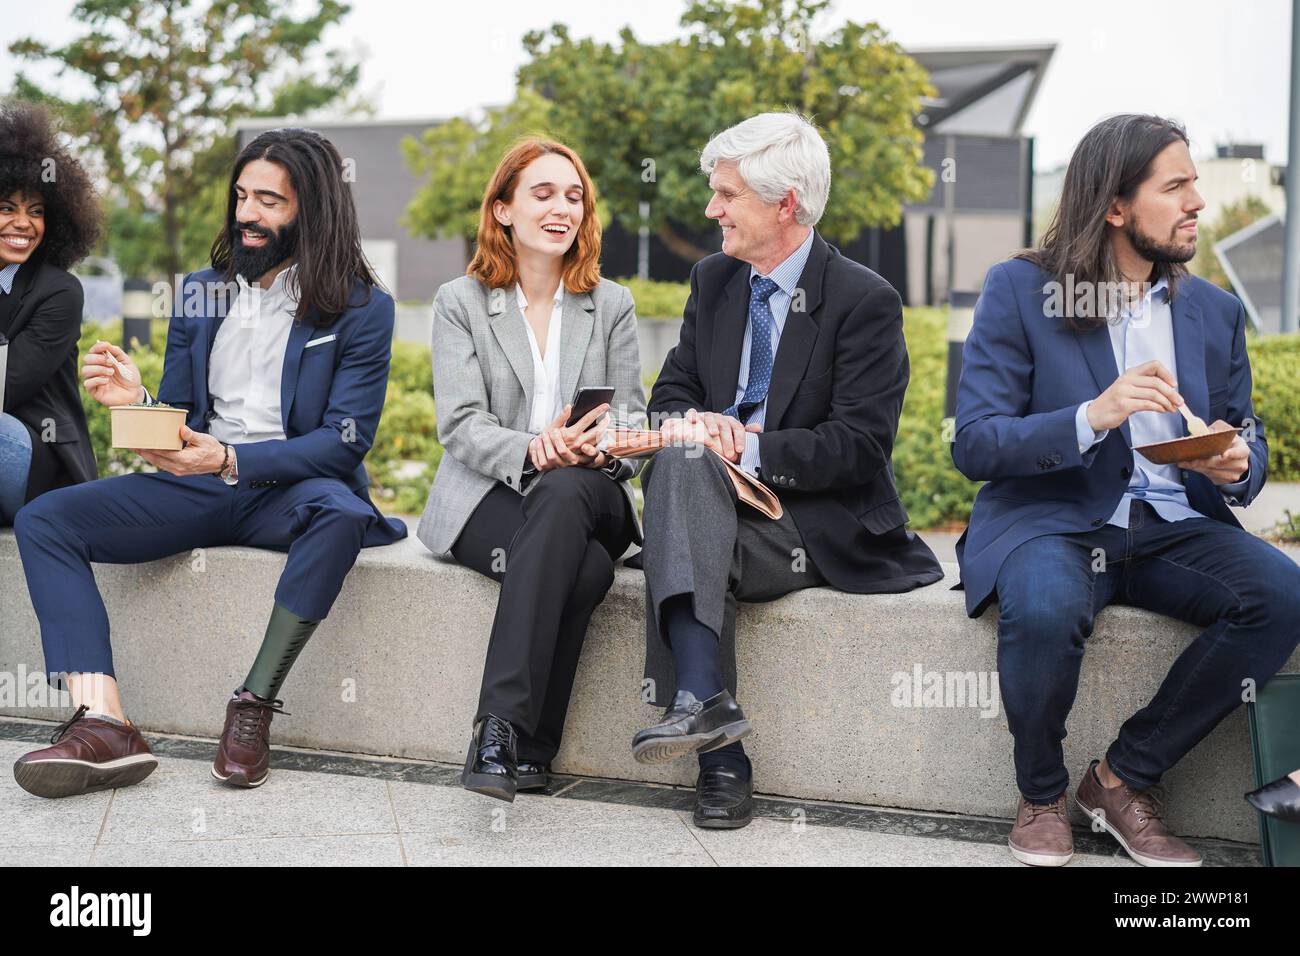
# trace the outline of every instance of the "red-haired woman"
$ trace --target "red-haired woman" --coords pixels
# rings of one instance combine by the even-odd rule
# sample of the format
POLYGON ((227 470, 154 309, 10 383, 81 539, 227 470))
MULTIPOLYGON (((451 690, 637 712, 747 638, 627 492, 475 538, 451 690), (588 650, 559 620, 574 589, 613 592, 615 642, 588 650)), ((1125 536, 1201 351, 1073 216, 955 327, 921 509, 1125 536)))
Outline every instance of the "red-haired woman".
POLYGON ((645 411, 633 298, 627 289, 599 276, 601 233, 592 183, 577 153, 558 143, 530 138, 504 154, 483 197, 477 249, 465 276, 442 285, 434 299, 433 374, 439 436, 445 450, 417 534, 427 547, 502 583, 462 783, 467 789, 511 801, 518 789, 543 789, 560 740, 578 659, 591 615, 614 581, 614 564, 641 535, 629 480, 638 471, 634 464, 609 458, 596 447, 610 421, 641 425, 645 411), (571 397, 586 386, 613 386, 613 400, 590 410, 570 427, 571 397))

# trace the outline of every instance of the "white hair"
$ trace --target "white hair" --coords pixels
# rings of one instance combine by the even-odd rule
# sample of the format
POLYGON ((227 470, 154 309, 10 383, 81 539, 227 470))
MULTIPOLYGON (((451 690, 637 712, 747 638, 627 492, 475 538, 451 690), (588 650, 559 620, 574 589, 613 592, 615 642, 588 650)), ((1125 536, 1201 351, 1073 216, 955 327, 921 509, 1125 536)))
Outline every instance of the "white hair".
POLYGON ((802 225, 813 226, 819 221, 824 211, 830 187, 831 173, 828 148, 818 131, 809 120, 795 111, 763 113, 750 118, 714 136, 701 153, 700 169, 710 176, 719 160, 735 162, 742 177, 764 203, 775 204, 784 198, 790 189, 794 189, 797 204, 795 218, 802 225))

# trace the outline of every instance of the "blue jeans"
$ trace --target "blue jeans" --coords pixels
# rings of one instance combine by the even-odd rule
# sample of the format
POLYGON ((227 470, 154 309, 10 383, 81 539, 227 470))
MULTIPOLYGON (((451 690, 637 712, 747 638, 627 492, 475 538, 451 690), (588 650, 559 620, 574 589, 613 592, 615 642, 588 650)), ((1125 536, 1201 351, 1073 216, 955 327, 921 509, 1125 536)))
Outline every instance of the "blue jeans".
POLYGON ((32 453, 30 434, 22 422, 7 414, 0 414, 0 526, 11 526, 18 510, 24 504, 32 453))
POLYGON ((1279 549, 1241 529, 1207 517, 1167 523, 1145 502, 1132 502, 1129 529, 1108 525, 1094 531, 1040 536, 1023 543, 1008 556, 998 574, 998 668, 1003 702, 1013 736, 1017 785, 1030 802, 1049 803, 1064 793, 1070 781, 1061 750, 1066 720, 1075 698, 1085 643, 1098 612, 1111 602, 1146 608, 1205 628, 1173 663, 1151 702, 1124 723, 1105 756, 1115 774, 1135 789, 1149 788, 1242 701, 1244 679, 1261 686, 1283 666, 1300 641, 1300 565, 1279 549), (1094 572, 1095 548, 1105 556, 1104 571, 1094 572))

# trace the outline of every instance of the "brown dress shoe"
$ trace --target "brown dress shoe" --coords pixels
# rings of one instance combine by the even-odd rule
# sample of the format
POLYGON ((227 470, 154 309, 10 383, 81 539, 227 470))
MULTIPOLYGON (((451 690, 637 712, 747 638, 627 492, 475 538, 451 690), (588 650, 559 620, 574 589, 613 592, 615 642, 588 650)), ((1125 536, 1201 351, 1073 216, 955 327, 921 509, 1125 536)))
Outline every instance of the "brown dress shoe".
POLYGON ((1057 800, 1047 804, 1034 804, 1021 796, 1015 824, 1010 833, 1008 843, 1010 851, 1014 858, 1023 863, 1036 866, 1063 866, 1071 860, 1073 853, 1072 834, 1066 812, 1066 797, 1063 793, 1057 800))
POLYGON ((1162 819, 1160 802, 1154 790, 1134 790, 1125 782, 1114 788, 1106 788, 1095 771, 1100 761, 1094 760, 1087 769, 1076 794, 1076 803, 1085 813, 1117 839, 1132 859, 1145 866, 1200 866, 1202 862, 1200 854, 1170 831, 1162 819))
POLYGON ((24 754, 15 762, 14 771, 16 781, 24 790, 41 797, 57 798, 128 786, 140 782, 157 768, 158 761, 135 726, 92 717, 84 717, 89 708, 82 704, 71 718, 56 729, 50 739, 53 746, 24 754))
POLYGON ((228 701, 224 726, 212 772, 213 777, 220 781, 242 788, 259 787, 268 778, 270 760, 269 729, 274 713, 287 714, 282 708, 283 700, 261 700, 247 690, 228 701))

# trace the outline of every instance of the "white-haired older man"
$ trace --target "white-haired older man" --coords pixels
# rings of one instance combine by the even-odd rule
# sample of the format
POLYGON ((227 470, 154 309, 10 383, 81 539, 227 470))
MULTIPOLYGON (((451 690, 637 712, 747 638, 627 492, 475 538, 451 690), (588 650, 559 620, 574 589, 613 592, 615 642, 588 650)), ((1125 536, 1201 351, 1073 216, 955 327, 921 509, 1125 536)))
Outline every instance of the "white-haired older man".
POLYGON ((667 357, 648 404, 668 436, 704 444, 758 476, 783 502, 784 516, 774 521, 738 503, 724 464, 696 447, 678 444, 657 453, 645 473, 644 566, 647 590, 647 675, 657 703, 668 707, 661 721, 634 736, 635 758, 652 764, 699 753, 695 824, 713 828, 743 827, 752 817, 752 768, 739 741, 751 729, 735 699, 735 601, 767 601, 804 587, 826 586, 857 593, 901 592, 939 580, 943 571, 928 547, 905 527, 907 516, 894 485, 890 458, 909 374, 899 295, 884 279, 830 247, 813 229, 826 205, 831 179, 827 147, 813 124, 795 113, 765 113, 714 136, 700 156, 713 193, 705 213, 722 229, 722 251, 695 264, 680 340, 667 357))

